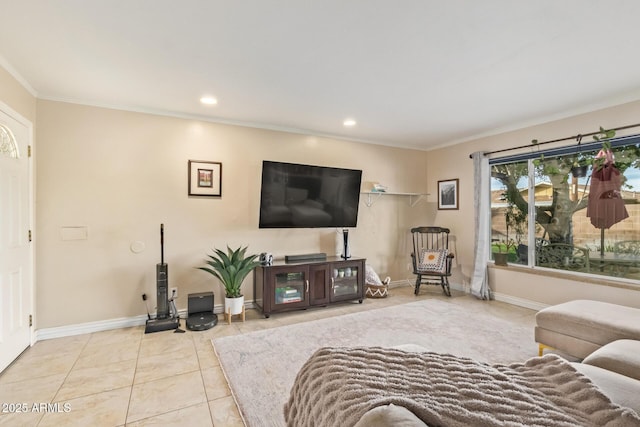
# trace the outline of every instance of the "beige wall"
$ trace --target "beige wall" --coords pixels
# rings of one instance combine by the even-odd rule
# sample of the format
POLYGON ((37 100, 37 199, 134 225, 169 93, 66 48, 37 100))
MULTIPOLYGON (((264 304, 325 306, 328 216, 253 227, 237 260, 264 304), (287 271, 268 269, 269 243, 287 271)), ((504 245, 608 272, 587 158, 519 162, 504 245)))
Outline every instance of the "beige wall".
MULTIPOLYGON (((494 136, 479 139, 429 152, 427 158, 427 182, 431 193, 436 194, 435 185, 438 180, 460 178, 460 211, 438 211, 434 218, 434 222, 450 227, 457 240, 456 260, 458 264, 456 282, 467 284, 473 268, 474 211, 473 206, 473 166, 469 154, 476 151, 489 151, 528 144, 534 139, 545 141, 596 131, 598 127, 613 128, 638 123, 640 115, 640 102, 635 102, 595 112, 580 115, 494 136)), ((615 288, 610 286, 586 285, 574 281, 529 274, 521 271, 500 269, 496 268, 490 275, 490 285, 500 298, 516 301, 520 299, 546 305, 578 298, 590 298, 614 302, 623 302, 629 305, 640 307, 640 284, 635 283, 636 290, 615 288)), ((627 131, 627 133, 639 133, 640 127, 627 131)))
MULTIPOLYGON (((165 259, 169 266, 169 284, 179 288, 178 309, 186 308, 187 293, 214 290, 217 305, 222 302, 223 294, 213 277, 197 269, 211 247, 248 245, 252 253, 268 251, 279 257, 289 254, 321 252, 335 255, 336 229, 258 229, 261 165, 264 159, 363 169, 363 181, 378 181, 399 192, 424 192, 426 188, 426 153, 330 139, 48 101, 38 101, 37 256, 37 297, 38 329, 145 314, 141 293, 151 296, 150 307, 155 303, 155 266, 160 260, 159 225, 165 223, 165 259), (187 193, 187 162, 191 160, 222 161, 222 198, 188 198, 187 193), (62 240, 62 227, 87 227, 87 240, 62 240), (129 250, 133 242, 143 242, 147 249, 137 254, 129 250)), ((351 230, 352 255, 364 257, 382 275, 399 281, 412 275, 406 267, 409 260, 408 227, 429 223, 429 203, 420 203, 411 209, 408 198, 386 195, 367 208, 362 195, 357 229, 351 230)), ((246 300, 254 299, 251 278, 244 282, 246 300)))
MULTIPOLYGON (((121 318, 145 314, 141 294, 147 292, 153 309, 155 290, 155 264, 159 262, 159 223, 166 224, 165 256, 169 266, 170 285, 180 288, 179 309, 186 308, 186 294, 213 289, 218 305, 223 295, 212 277, 197 269, 210 247, 248 245, 252 252, 272 251, 276 256, 299 253, 335 251, 335 229, 265 230, 257 229, 261 160, 266 159, 363 169, 363 181, 378 181, 399 192, 428 192, 432 194, 412 208, 407 197, 386 195, 369 207, 361 199, 358 228, 351 231, 353 255, 365 257, 382 276, 390 275, 394 281, 414 280, 409 269, 409 227, 433 223, 453 229, 454 285, 468 285, 473 261, 474 212, 471 152, 502 148, 592 131, 600 125, 609 128, 638 122, 640 103, 634 103, 427 152, 398 149, 331 139, 38 100, 0 67, 0 101, 35 123, 37 172, 36 201, 36 325, 38 329, 121 318), (223 196, 219 199, 187 197, 187 160, 215 160, 223 163, 223 196), (437 180, 460 178, 460 210, 437 211, 437 180), (62 227, 87 227, 87 240, 62 240, 62 227), (133 242, 144 242, 146 249, 136 255, 130 248, 133 242)), ((490 273, 491 288, 503 299, 543 305, 579 298, 594 298, 640 307, 640 293, 636 290, 523 273, 514 269, 494 269, 490 273)), ((253 298, 250 278, 244 284, 248 301, 253 298)))
POLYGON ((489 270, 489 274, 492 290, 503 300, 517 304, 539 308, 564 302, 575 299, 591 299, 640 308, 640 293, 637 287, 637 283, 633 285, 611 282, 604 284, 598 278, 585 276, 580 280, 575 280, 575 276, 566 275, 562 277, 562 273, 558 273, 557 277, 547 274, 536 274, 527 270, 510 267, 502 268, 496 267, 489 270))
POLYGON ((36 114, 36 98, 27 90, 12 76, 2 67, 0 65, 0 101, 5 104, 31 122, 35 124, 36 114))

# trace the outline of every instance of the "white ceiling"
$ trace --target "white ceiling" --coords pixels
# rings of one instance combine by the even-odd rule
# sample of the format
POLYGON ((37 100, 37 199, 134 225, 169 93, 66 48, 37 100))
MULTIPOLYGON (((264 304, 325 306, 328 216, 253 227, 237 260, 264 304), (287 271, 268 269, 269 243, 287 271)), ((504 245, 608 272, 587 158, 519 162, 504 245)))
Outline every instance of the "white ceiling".
POLYGON ((0 63, 40 98, 66 101, 342 138, 395 146, 427 149, 640 99, 640 2, 636 0, 482 0, 0 0, 0 63), (217 97, 218 105, 207 107, 198 102, 204 93, 217 97), (341 123, 349 116, 358 122, 354 128, 345 128, 341 123))

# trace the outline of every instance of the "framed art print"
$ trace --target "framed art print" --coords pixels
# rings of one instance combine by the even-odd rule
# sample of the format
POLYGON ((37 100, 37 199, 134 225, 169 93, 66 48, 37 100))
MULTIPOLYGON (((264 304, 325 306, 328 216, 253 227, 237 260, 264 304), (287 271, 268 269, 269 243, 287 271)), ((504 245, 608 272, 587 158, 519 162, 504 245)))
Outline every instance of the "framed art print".
POLYGON ((457 210, 458 208, 459 196, 458 191, 459 179, 452 179, 446 180, 438 181, 438 210, 457 210))
POLYGON ((221 197, 221 173, 222 165, 220 162, 216 162, 189 160, 188 165, 188 196, 206 196, 221 197))

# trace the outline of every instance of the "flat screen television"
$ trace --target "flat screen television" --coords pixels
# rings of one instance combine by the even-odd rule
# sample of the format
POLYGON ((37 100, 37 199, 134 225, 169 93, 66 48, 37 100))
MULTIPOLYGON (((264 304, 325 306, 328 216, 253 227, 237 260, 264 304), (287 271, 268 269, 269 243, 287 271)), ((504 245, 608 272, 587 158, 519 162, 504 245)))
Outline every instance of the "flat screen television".
POLYGON ((357 170, 268 161, 263 161, 262 170, 259 228, 283 228, 356 227, 357 221, 362 171, 357 170))

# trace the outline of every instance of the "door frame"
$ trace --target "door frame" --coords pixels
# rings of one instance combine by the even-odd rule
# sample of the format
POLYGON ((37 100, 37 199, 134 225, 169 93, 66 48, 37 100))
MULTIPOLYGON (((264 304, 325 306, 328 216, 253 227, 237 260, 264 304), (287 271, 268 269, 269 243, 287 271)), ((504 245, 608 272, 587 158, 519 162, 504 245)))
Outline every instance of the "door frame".
POLYGON ((5 114, 26 127, 28 136, 27 146, 31 146, 31 153, 28 157, 29 179, 29 188, 28 192, 29 202, 29 222, 28 226, 31 231, 31 240, 29 248, 30 278, 29 284, 30 298, 29 305, 32 318, 32 324, 29 329, 30 336, 29 341, 31 347, 36 341, 36 326, 37 317, 35 311, 35 277, 36 272, 35 263, 35 244, 36 240, 35 221, 35 170, 34 166, 35 162, 35 145, 33 123, 12 108, 7 104, 0 100, 0 110, 5 114))

